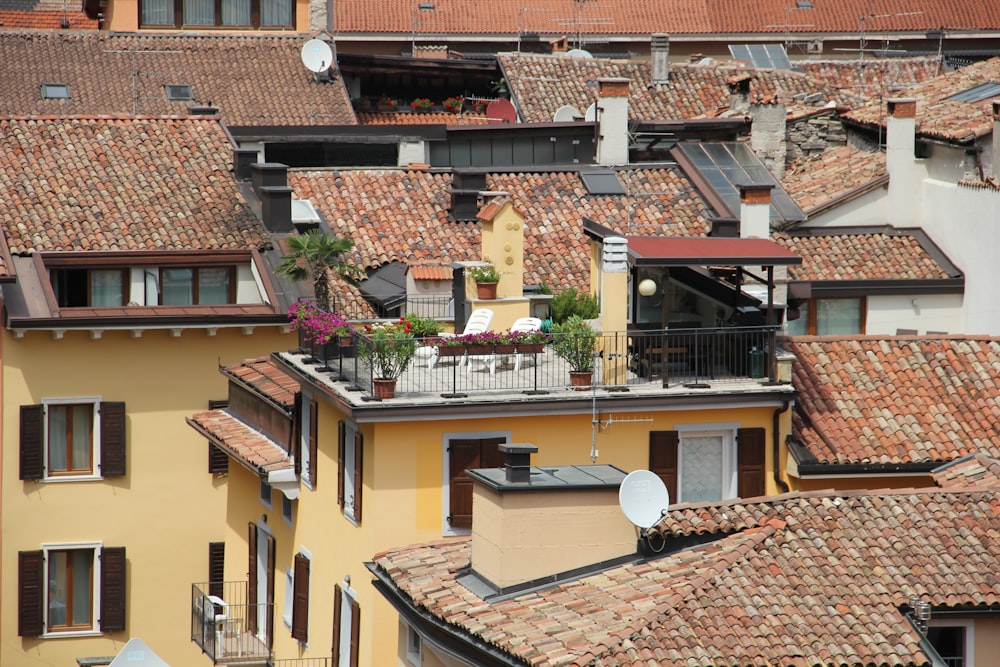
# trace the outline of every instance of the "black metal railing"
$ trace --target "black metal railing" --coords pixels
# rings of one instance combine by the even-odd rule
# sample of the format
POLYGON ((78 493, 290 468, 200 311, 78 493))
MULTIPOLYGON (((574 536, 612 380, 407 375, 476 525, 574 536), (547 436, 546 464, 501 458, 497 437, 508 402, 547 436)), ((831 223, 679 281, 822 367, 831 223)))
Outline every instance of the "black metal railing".
POLYGON ((273 659, 266 662, 267 667, 335 667, 332 657, 325 657, 321 658, 302 658, 280 659, 273 659))
POLYGON ((247 600, 247 582, 218 582, 193 584, 191 594, 191 638, 212 660, 214 664, 233 664, 253 662, 259 663, 270 658, 270 643, 266 635, 268 604, 249 604, 247 600))
MULTIPOLYGON (((597 334, 594 350, 592 372, 586 379, 586 387, 618 388, 628 386, 655 385, 665 387, 714 385, 732 381, 776 379, 775 342, 778 327, 727 327, 719 328, 677 329, 597 334)), ((528 347, 492 346, 472 348, 450 347, 438 340, 413 341, 414 357, 395 381, 394 395, 437 394, 447 398, 466 396, 473 392, 498 391, 545 393, 572 387, 571 371, 577 369, 558 354, 560 334, 552 334, 548 344, 528 347)), ((329 372, 331 379, 344 382, 367 398, 376 398, 375 375, 366 352, 371 346, 371 339, 357 332, 349 345, 330 345, 313 356, 318 370, 329 372)))

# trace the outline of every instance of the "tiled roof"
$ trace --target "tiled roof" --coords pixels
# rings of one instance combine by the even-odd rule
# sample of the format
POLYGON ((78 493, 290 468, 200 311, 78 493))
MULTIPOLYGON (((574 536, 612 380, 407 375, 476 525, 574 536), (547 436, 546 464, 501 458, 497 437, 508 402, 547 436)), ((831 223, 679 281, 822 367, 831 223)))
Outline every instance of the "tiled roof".
POLYGON ((415 280, 446 281, 452 279, 453 273, 452 269, 448 266, 430 265, 416 265, 409 267, 409 274, 415 280))
POLYGON ((0 32, 0 59, 5 73, 0 93, 0 115, 138 114, 143 115, 186 114, 190 104, 213 104, 228 126, 344 125, 357 123, 342 81, 317 82, 301 62, 302 36, 112 34, 105 32, 0 32), (41 83, 65 83, 69 85, 70 100, 43 100, 40 96, 41 83), (166 101, 165 84, 190 85, 195 101, 166 101), (277 86, 282 94, 273 94, 277 86))
POLYGON ((852 107, 857 106, 874 97, 886 98, 895 96, 905 89, 944 73, 943 59, 936 57, 916 57, 912 58, 870 58, 863 60, 796 60, 794 66, 817 80, 822 81, 839 91, 843 98, 852 100, 852 107))
POLYGON ((653 86, 651 82, 652 71, 650 62, 592 58, 588 59, 549 55, 501 54, 498 59, 522 119, 527 122, 551 122, 556 111, 564 105, 572 105, 582 114, 597 98, 597 79, 610 77, 629 79, 629 117, 640 120, 674 120, 718 115, 729 109, 731 78, 750 77, 750 101, 777 99, 786 104, 792 104, 794 95, 820 93, 816 107, 838 98, 836 90, 817 80, 791 70, 755 69, 735 64, 714 64, 706 65, 670 64, 670 84, 653 86))
POLYGON ((187 421, 191 426, 206 436, 232 456, 239 458, 254 469, 266 472, 293 467, 294 463, 286 451, 276 443, 231 415, 224 409, 216 409, 192 415, 187 421))
POLYGON ((488 121, 485 114, 473 112, 458 114, 446 112, 412 113, 406 112, 360 112, 356 114, 359 125, 395 125, 418 124, 442 124, 450 126, 479 125, 487 125, 488 121))
MULTIPOLYGON (((951 96, 968 90, 981 84, 1000 81, 1000 57, 972 64, 912 86, 893 97, 910 97, 917 100, 916 124, 918 133, 931 137, 960 142, 967 142, 992 132, 991 100, 997 95, 988 96, 985 100, 973 103, 946 99, 951 96)), ((875 98, 863 106, 848 112, 845 117, 849 120, 870 125, 884 125, 886 112, 884 99, 875 98)))
MULTIPOLYGON (((528 33, 559 35, 579 31, 582 35, 605 34, 628 34, 644 36, 659 32, 678 35, 723 33, 744 34, 772 33, 778 38, 787 32, 840 33, 856 36, 860 28, 859 17, 869 15, 868 29, 880 31, 913 31, 922 37, 925 31, 939 28, 993 30, 1000 28, 1000 11, 993 2, 972 3, 961 0, 942 0, 919 3, 920 11, 890 10, 873 17, 871 4, 863 0, 844 0, 837 2, 813 2, 813 9, 790 12, 786 0, 765 0, 749 3, 732 0, 647 0, 575 6, 571 0, 536 0, 525 13, 523 0, 503 0, 486 4, 456 0, 437 0, 433 12, 421 13, 418 29, 423 33, 484 35, 528 33)), ((363 2, 335 4, 335 24, 340 33, 395 34, 409 38, 415 29, 412 3, 401 0, 367 0, 363 2)))
POLYGON ((1000 339, 970 337, 876 337, 854 336, 846 337, 795 337, 785 343, 796 358, 793 368, 793 383, 798 391, 793 435, 818 463, 845 464, 898 464, 944 462, 978 451, 997 457, 1000 449, 1000 339))
POLYGON ((977 453, 963 457, 938 468, 932 471, 931 475, 937 485, 944 488, 969 487, 979 487, 1000 488, 1000 460, 988 456, 982 453, 977 453))
MULTIPOLYGON (((559 290, 568 287, 586 288, 589 284, 590 248, 582 230, 583 216, 628 235, 701 236, 709 231, 708 217, 711 212, 687 178, 674 167, 619 172, 628 196, 591 196, 576 172, 496 173, 487 175, 487 190, 508 192, 511 203, 525 217, 525 284, 547 284, 559 290)), ((356 243, 352 263, 372 269, 389 262, 448 264, 455 261, 480 259, 481 232, 477 223, 455 222, 449 218, 451 173, 392 169, 348 170, 289 170, 289 180, 296 197, 309 199, 321 211, 336 236, 350 238, 356 243)))
POLYGON ((835 147, 797 159, 787 169, 781 184, 799 207, 808 214, 856 191, 870 189, 884 183, 887 177, 885 154, 881 152, 870 152, 848 145, 835 147))
POLYGON ((299 383, 281 370, 277 366, 268 356, 238 363, 224 367, 224 373, 290 411, 294 407, 295 397, 300 388, 299 383))
POLYGON ((850 228, 814 228, 808 236, 795 235, 779 232, 772 235, 773 240, 803 257, 802 265, 788 267, 788 278, 795 281, 908 280, 930 280, 954 277, 929 253, 913 230, 896 230, 891 228, 854 230, 850 228))
POLYGON ((0 221, 12 254, 36 251, 199 250, 263 248, 269 245, 268 234, 239 193, 232 175, 232 147, 218 120, 162 118, 115 119, 111 118, 35 119, 0 119, 0 189, 3 193, 0 221))
POLYGON ((7 29, 28 30, 32 29, 45 30, 62 30, 66 29, 75 30, 95 30, 99 27, 97 20, 90 19, 83 11, 41 10, 34 10, 26 11, 5 9, 0 9, 0 28, 7 29), (65 21, 66 27, 63 27, 65 21))
POLYGON ((994 492, 909 491, 872 494, 820 492, 714 505, 681 505, 669 512, 657 529, 669 541, 695 534, 722 538, 657 558, 645 559, 492 601, 482 599, 457 580, 470 565, 470 539, 464 538, 393 550, 375 555, 373 570, 418 611, 444 623, 455 635, 470 636, 530 665, 754 665, 835 666, 865 664, 899 667, 929 664, 918 633, 904 615, 909 596, 920 596, 935 608, 964 607, 997 609, 1000 590, 992 569, 1000 551, 1000 495, 994 492))

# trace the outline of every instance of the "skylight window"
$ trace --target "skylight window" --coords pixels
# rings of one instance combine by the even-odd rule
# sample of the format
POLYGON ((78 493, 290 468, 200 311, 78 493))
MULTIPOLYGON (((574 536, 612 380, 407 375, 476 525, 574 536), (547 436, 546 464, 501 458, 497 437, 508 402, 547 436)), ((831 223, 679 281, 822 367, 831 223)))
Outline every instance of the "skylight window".
POLYGON ((812 9, 813 5, 811 0, 796 0, 796 9, 812 9))
POLYGON ((1000 97, 1000 83, 994 82, 989 82, 972 87, 964 91, 954 94, 945 99, 970 103, 977 103, 991 98, 1000 97))
POLYGON ((625 191, 615 172, 611 170, 581 170, 580 176, 590 195, 624 195, 625 191))
POLYGON ((165 87, 167 99, 170 101, 191 101, 194 99, 191 86, 186 84, 167 84, 165 87))
POLYGON ((43 83, 41 86, 41 95, 43 99, 69 99, 70 97, 68 84, 62 83, 43 83))

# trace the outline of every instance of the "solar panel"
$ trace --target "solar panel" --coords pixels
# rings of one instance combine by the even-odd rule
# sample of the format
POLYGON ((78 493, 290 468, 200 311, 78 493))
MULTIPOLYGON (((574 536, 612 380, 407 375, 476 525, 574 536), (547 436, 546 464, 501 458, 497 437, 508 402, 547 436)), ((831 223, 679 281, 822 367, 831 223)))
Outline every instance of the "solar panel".
POLYGON ((793 69, 783 45, 779 44, 732 44, 728 47, 734 59, 746 62, 756 68, 793 69))
POLYGON ((624 195, 625 191, 615 172, 611 170, 580 170, 580 176, 590 195, 624 195))
POLYGON ((1000 97, 1000 83, 994 82, 987 82, 950 96, 944 99, 970 103, 977 103, 991 98, 1000 97))

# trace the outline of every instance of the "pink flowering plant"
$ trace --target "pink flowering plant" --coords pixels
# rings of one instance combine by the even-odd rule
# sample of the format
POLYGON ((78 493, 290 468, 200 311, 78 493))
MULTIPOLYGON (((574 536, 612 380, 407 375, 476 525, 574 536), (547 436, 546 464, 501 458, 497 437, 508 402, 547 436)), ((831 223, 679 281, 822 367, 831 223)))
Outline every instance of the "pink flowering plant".
POLYGON ((446 337, 440 341, 440 345, 447 347, 492 346, 522 345, 544 343, 550 340, 548 335, 539 331, 520 331, 516 332, 506 331, 487 331, 485 332, 465 334, 446 337))
POLYGON ((327 344, 336 337, 344 337, 351 336, 354 330, 351 324, 342 315, 321 310, 309 301, 298 301, 289 309, 292 330, 301 331, 306 342, 321 344, 327 344))

